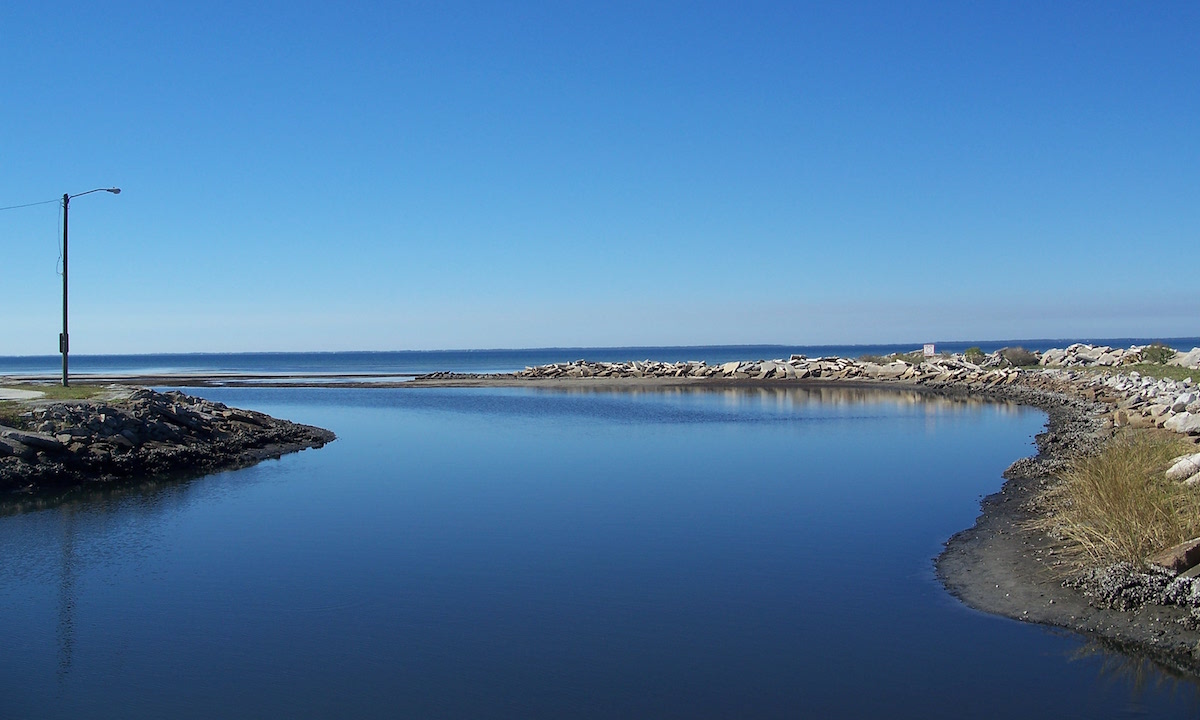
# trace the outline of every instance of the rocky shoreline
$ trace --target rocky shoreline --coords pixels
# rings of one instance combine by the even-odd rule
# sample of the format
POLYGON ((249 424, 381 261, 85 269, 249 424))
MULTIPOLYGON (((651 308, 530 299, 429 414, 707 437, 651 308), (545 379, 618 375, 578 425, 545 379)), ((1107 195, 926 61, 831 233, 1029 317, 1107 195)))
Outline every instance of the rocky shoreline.
POLYGON ((81 487, 96 487, 176 473, 194 475, 241 467, 309 448, 318 448, 335 439, 335 435, 327 430, 277 419, 261 413, 237 409, 175 391, 163 393, 138 388, 104 401, 65 401, 29 403, 21 414, 21 428, 0 425, 0 495, 23 495, 81 487))

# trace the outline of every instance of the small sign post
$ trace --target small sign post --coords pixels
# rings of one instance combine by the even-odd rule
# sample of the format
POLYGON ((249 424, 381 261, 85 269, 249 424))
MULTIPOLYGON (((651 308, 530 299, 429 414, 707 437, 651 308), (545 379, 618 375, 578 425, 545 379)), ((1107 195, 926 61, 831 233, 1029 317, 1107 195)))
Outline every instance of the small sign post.
POLYGON ((935 344, 931 343, 926 343, 923 347, 923 353, 924 357, 932 357, 936 354, 935 349, 935 344))

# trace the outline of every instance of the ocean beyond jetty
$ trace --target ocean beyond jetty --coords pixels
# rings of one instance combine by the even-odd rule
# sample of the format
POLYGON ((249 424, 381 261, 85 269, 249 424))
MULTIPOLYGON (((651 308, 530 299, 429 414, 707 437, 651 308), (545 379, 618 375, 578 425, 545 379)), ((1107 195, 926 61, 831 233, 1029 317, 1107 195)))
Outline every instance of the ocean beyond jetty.
POLYGON ((162 393, 140 388, 104 401, 61 401, 33 403, 17 416, 14 427, 0 425, 0 493, 11 494, 89 486, 177 473, 200 474, 241 467, 303 449, 320 447, 336 438, 331 431, 277 419, 261 413, 233 408, 176 391, 162 393))

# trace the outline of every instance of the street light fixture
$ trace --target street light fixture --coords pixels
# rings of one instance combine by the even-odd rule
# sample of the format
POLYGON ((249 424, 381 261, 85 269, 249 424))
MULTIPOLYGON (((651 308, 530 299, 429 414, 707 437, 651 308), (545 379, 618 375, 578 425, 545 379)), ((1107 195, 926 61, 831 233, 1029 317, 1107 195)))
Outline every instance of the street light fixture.
POLYGON ((122 190, 115 188, 98 188, 74 195, 64 194, 62 199, 63 215, 62 275, 63 283, 63 300, 62 305, 63 319, 62 332, 59 339, 60 349, 62 356, 62 387, 68 387, 68 358, 69 346, 68 323, 68 215, 69 201, 73 198, 97 192, 103 191, 118 195, 122 190))

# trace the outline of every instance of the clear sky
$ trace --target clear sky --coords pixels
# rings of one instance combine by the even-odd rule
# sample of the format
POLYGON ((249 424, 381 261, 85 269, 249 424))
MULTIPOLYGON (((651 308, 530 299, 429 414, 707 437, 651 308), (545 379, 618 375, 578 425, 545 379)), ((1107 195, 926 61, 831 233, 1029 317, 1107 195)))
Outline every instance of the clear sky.
MULTIPOLYGON (((513 2, 8 2, 1 4, 0 208, 113 185, 124 192, 80 197, 70 204, 71 350, 75 353, 411 349, 629 345, 882 343, 1043 337, 1200 336, 1200 2, 513 2)), ((0 355, 55 354, 61 321, 60 206, 52 203, 0 212, 0 355)))

